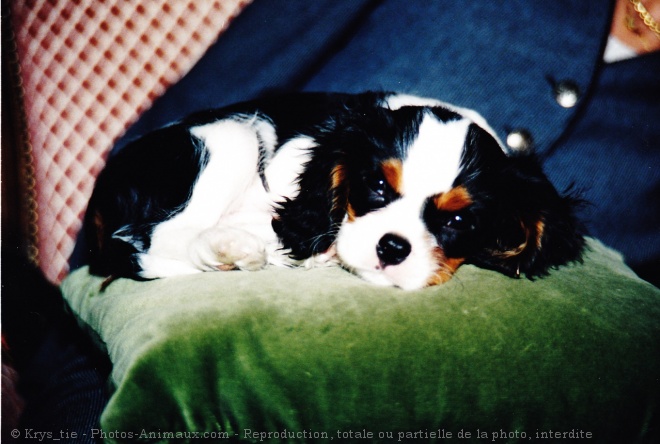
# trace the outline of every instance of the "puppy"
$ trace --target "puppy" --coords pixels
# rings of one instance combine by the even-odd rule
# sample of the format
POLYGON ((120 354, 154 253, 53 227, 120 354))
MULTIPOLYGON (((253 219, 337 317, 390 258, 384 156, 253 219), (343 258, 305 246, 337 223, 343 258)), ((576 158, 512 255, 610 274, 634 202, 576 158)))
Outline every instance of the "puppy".
POLYGON ((124 277, 141 280, 227 269, 258 270, 267 264, 312 266, 337 263, 374 284, 414 289, 446 282, 461 264, 470 263, 511 276, 541 276, 553 267, 579 259, 584 242, 574 211, 575 199, 558 194, 533 156, 508 153, 479 114, 434 100, 399 94, 367 92, 359 95, 311 93, 275 97, 198 113, 136 140, 110 158, 98 178, 86 215, 91 273, 113 278, 124 277))

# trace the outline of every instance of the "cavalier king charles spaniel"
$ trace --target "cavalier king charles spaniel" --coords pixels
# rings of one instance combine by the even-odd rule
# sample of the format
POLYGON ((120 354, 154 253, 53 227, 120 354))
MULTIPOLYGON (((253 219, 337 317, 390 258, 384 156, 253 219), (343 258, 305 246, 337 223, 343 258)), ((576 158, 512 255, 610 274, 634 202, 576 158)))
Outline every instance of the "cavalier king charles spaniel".
POLYGON ((391 93, 370 92, 359 94, 300 93, 264 99, 198 113, 137 139, 109 159, 98 179, 85 216, 90 252, 90 272, 113 279, 123 277, 141 280, 220 270, 257 270, 269 264, 280 266, 338 264, 374 284, 414 289, 446 282, 461 264, 468 263, 515 277, 522 273, 531 278, 546 274, 549 269, 579 259, 584 245, 581 227, 574 213, 577 199, 559 194, 544 174, 537 159, 530 153, 508 152, 481 116, 472 111, 430 99, 391 93))

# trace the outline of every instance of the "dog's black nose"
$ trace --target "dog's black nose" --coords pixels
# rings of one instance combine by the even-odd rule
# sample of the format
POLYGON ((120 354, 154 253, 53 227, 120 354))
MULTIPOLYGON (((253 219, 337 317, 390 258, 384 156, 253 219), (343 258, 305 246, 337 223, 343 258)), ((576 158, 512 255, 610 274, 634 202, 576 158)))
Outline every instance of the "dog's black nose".
POLYGON ((383 266, 400 264, 402 262, 407 258, 411 251, 411 246, 409 242, 402 237, 392 233, 388 233, 381 238, 376 248, 377 255, 383 266))

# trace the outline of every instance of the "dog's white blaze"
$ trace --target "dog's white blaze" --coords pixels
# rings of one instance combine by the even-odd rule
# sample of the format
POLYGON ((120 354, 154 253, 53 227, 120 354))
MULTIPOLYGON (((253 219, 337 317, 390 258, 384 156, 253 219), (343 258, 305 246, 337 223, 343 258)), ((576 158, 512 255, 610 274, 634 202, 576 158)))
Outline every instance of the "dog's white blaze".
POLYGON ((405 106, 440 107, 446 108, 467 118, 491 134, 498 142, 500 146, 505 153, 509 152, 508 146, 504 144, 495 131, 481 114, 472 109, 458 106, 432 98, 422 97, 406 94, 393 94, 385 98, 383 106, 390 109, 395 110, 405 106))
MULTIPOLYGON (((230 215, 238 209, 245 195, 262 196, 265 204, 266 196, 258 174, 260 137, 259 130, 263 130, 265 123, 260 120, 258 126, 252 124, 258 120, 224 119, 205 125, 191 128, 191 135, 203 143, 209 153, 209 160, 198 179, 188 203, 184 210, 171 219, 158 225, 152 234, 151 245, 147 253, 140 255, 140 264, 143 269, 142 277, 150 278, 192 273, 201 270, 190 260, 189 247, 203 231, 219 223, 224 216, 230 215)), ((257 212, 262 205, 257 204, 255 208, 257 212)), ((263 206, 268 212, 269 206, 263 206)))
POLYGON ((470 122, 466 119, 444 123, 439 121, 431 115, 426 115, 421 123, 418 136, 410 148, 407 157, 403 163, 403 170, 402 193, 405 198, 417 197, 423 199, 435 194, 450 190, 455 179, 460 171, 460 162, 468 127, 470 122))
POLYGON ((387 97, 384 102, 385 107, 390 109, 395 110, 405 106, 434 107, 445 106, 443 102, 435 99, 405 94, 394 94, 387 97))

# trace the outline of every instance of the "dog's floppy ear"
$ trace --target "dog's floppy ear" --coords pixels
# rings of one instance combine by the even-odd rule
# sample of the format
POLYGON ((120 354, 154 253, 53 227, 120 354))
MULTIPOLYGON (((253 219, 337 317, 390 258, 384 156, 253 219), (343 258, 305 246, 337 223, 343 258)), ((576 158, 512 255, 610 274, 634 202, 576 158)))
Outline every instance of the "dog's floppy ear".
MULTIPOLYGON (((382 95, 377 93, 365 93, 344 98, 342 109, 331 116, 314 131, 315 145, 312 158, 305 166, 303 172, 298 180, 299 192, 296 197, 280 203, 273 221, 273 227, 292 258, 300 260, 325 251, 334 243, 341 224, 347 213, 349 189, 349 164, 369 152, 364 148, 372 143, 369 138, 375 130, 370 125, 380 121, 391 112, 378 105, 382 95)), ((378 130, 383 131, 381 126, 375 125, 378 130)))
POLYGON ((345 170, 339 144, 335 145, 333 140, 323 140, 314 150, 314 158, 306 164, 303 172, 298 180, 299 192, 295 198, 285 200, 278 205, 272 224, 275 231, 280 238, 285 249, 293 259, 300 260, 305 259, 315 254, 325 252, 335 240, 339 226, 346 213, 347 197, 347 187, 345 179, 345 170))
POLYGON ((479 152, 472 158, 481 159, 473 165, 468 165, 467 169, 479 170, 478 174, 472 174, 473 182, 484 181, 471 189, 483 190, 484 195, 476 201, 485 202, 481 231, 482 247, 470 261, 478 266, 495 270, 511 276, 525 275, 529 278, 546 274, 550 268, 562 265, 580 259, 584 245, 583 228, 575 213, 582 201, 572 196, 559 194, 543 172, 538 159, 532 154, 506 155, 492 136, 476 125, 472 125, 466 143, 466 151, 479 152))
POLYGON ((550 268, 562 265, 580 259, 584 241, 579 224, 574 214, 574 199, 569 196, 561 196, 553 189, 553 192, 540 196, 538 202, 518 200, 521 205, 516 208, 511 207, 511 212, 500 213, 489 227, 491 244, 475 258, 475 265, 496 270, 511 276, 518 276, 524 273, 528 278, 546 274, 550 268))

